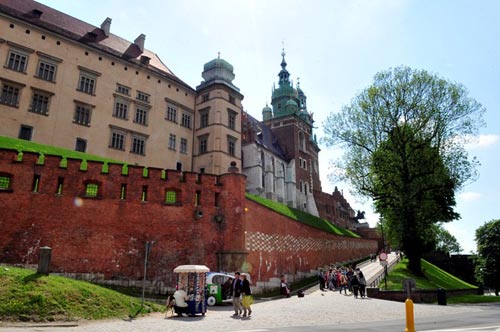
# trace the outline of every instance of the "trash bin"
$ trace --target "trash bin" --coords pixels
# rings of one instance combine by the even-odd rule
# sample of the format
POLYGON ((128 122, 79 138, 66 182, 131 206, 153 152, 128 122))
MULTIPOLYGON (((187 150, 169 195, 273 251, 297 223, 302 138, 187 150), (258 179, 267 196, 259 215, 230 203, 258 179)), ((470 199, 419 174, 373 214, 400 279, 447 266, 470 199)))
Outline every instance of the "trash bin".
POLYGON ((445 289, 441 288, 440 287, 437 291, 437 300, 439 305, 445 305, 447 304, 446 297, 446 293, 445 289))

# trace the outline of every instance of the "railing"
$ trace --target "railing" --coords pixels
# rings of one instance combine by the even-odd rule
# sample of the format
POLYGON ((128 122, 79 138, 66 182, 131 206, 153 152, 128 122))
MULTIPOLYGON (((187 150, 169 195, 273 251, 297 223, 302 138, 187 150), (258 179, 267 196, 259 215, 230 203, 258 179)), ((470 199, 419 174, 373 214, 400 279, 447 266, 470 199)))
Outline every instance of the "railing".
MULTIPOLYGON (((375 279, 370 282, 369 287, 377 287, 382 280, 385 276, 385 269, 384 267, 381 271, 377 272, 375 279)), ((387 274, 389 273, 400 260, 399 257, 398 258, 387 264, 387 274)))

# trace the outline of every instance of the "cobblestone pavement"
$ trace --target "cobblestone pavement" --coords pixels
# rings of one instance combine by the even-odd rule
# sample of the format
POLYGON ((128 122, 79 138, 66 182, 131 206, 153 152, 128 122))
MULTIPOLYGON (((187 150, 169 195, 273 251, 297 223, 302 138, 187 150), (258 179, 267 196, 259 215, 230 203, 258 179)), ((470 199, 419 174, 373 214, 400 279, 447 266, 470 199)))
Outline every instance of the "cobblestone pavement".
MULTIPOLYGON (((320 325, 350 323, 386 320, 405 319, 405 303, 372 299, 356 299, 351 295, 342 295, 335 291, 321 291, 317 289, 310 289, 303 298, 294 297, 271 300, 264 300, 256 301, 252 307, 252 316, 248 318, 233 318, 232 306, 222 306, 210 307, 205 316, 187 317, 167 317, 163 314, 156 313, 149 316, 131 320, 86 321, 78 322, 78 326, 59 325, 49 326, 26 324, 0 323, 0 332, 38 331, 91 332, 135 332, 142 331, 146 332, 163 331, 176 332, 237 331, 254 330, 279 327, 320 325)), ((465 313, 484 310, 482 306, 442 306, 430 304, 415 304, 414 309, 415 318, 465 313)))

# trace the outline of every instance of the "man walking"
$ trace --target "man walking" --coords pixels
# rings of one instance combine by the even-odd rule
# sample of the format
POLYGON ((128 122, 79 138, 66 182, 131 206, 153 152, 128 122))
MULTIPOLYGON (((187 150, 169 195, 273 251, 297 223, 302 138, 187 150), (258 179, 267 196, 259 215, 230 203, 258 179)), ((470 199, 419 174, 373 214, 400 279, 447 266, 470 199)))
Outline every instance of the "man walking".
POLYGON ((235 272, 235 278, 233 281, 231 291, 233 306, 235 312, 232 316, 236 317, 240 315, 242 311, 241 300, 242 281, 240 278, 240 272, 235 272))

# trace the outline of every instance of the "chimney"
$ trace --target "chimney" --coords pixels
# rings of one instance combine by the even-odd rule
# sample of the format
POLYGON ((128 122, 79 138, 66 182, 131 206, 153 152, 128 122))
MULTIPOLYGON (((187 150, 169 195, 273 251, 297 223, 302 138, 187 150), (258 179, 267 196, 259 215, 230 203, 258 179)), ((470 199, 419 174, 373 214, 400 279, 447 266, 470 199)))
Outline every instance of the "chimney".
POLYGON ((109 37, 110 29, 110 27, 112 19, 108 17, 103 21, 103 23, 101 25, 101 29, 106 37, 109 37))
POLYGON ((146 36, 144 34, 140 34, 134 41, 134 43, 140 50, 142 52, 144 51, 144 47, 145 39, 146 36))

